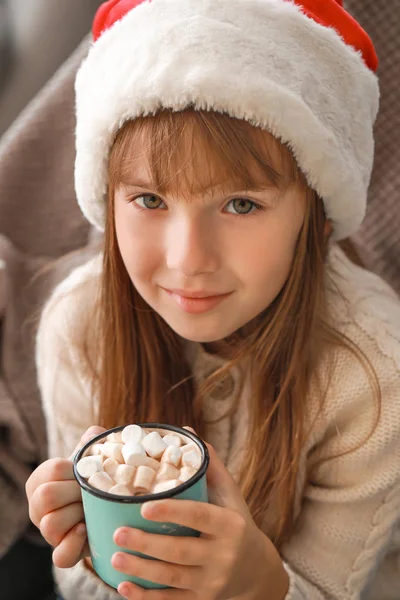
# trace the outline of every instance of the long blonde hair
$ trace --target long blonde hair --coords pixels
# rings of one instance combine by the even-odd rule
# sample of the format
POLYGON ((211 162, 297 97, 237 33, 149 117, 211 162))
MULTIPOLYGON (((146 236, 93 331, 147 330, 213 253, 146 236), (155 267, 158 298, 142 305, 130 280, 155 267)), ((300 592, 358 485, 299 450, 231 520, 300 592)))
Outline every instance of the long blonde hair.
MULTIPOLYGON (((193 426, 200 436, 206 436, 206 426, 202 410, 203 398, 219 386, 232 367, 251 356, 251 395, 249 399, 249 441, 245 450, 238 481, 256 524, 261 525, 264 513, 270 502, 279 508, 273 540, 278 547, 291 535, 294 522, 294 502, 300 454, 308 434, 305 425, 309 390, 325 352, 335 346, 344 346, 365 366, 378 398, 379 390, 373 370, 363 353, 331 325, 326 301, 324 278, 328 239, 324 232, 325 216, 322 201, 307 185, 290 151, 266 132, 227 115, 188 109, 181 112, 160 111, 156 116, 143 117, 127 123, 119 131, 110 153, 107 219, 99 300, 91 320, 92 346, 100 352, 101 364, 97 369, 91 362, 91 373, 99 403, 98 423, 107 428, 131 422, 154 421, 193 426), (135 157, 132 149, 139 139, 150 166, 152 178, 160 192, 177 190, 188 195, 229 179, 237 181, 239 189, 253 189, 271 183, 283 190, 296 183, 305 199, 305 218, 297 243, 290 275, 276 299, 264 311, 251 331, 243 335, 238 331, 228 342, 235 351, 230 360, 213 374, 197 389, 189 365, 184 356, 179 336, 145 302, 132 285, 119 251, 114 222, 114 192, 119 183, 128 176, 135 157)), ((88 358, 87 345, 81 351, 88 358)))

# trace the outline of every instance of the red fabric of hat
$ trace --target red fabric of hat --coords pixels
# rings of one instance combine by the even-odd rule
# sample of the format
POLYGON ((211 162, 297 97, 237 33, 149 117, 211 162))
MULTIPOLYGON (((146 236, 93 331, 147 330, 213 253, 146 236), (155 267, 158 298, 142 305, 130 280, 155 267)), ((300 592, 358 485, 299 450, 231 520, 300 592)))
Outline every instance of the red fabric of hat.
POLYGON ((129 12, 140 4, 145 0, 108 0, 100 6, 95 16, 92 28, 93 38, 95 42, 101 35, 105 31, 111 27, 116 22, 120 20, 129 12))
MULTIPOLYGON (((372 71, 376 72, 378 65, 378 59, 372 41, 368 35, 352 16, 344 9, 342 0, 291 0, 309 17, 321 25, 334 28, 347 44, 353 47, 361 53, 366 64, 372 71)), ((100 6, 95 17, 92 30, 95 42, 104 31, 110 28, 113 24, 121 19, 145 0, 109 0, 100 6)))
POLYGON ((333 28, 343 39, 345 43, 360 51, 366 64, 374 73, 378 67, 378 60, 372 40, 365 31, 351 15, 344 9, 342 0, 293 0, 294 3, 300 7, 305 14, 321 25, 333 28))

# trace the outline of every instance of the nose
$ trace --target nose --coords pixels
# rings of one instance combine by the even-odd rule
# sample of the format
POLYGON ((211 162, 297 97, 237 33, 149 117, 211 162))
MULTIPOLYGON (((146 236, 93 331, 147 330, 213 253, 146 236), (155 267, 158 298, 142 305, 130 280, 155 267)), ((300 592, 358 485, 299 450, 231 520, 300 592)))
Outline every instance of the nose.
POLYGON ((215 234, 207 223, 198 218, 187 216, 182 217, 171 223, 167 233, 165 254, 166 258, 166 264, 169 269, 178 271, 185 278, 192 278, 199 275, 215 273, 218 268, 217 242, 215 234))

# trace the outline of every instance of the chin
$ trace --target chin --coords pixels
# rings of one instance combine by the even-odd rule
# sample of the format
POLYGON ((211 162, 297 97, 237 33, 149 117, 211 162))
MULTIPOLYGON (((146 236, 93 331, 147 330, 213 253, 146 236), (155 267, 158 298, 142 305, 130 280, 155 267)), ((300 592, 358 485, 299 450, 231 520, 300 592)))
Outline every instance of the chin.
POLYGON ((176 331, 181 337, 188 341, 200 343, 210 343, 220 341, 225 338, 222 336, 218 336, 210 334, 211 335, 205 335, 204 333, 192 334, 185 334, 182 332, 176 331))
POLYGON ((217 326, 213 327, 206 327, 199 324, 197 326, 183 327, 181 324, 176 326, 172 323, 168 321, 168 325, 181 337, 189 341, 200 343, 208 343, 220 341, 224 339, 233 333, 234 329, 223 329, 217 326))

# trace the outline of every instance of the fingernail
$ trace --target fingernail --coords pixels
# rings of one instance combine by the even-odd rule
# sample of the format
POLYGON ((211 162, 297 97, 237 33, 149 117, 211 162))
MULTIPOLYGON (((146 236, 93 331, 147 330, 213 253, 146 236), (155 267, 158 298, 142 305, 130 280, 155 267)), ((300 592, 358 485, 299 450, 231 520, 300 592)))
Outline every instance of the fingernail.
POLYGON ((190 431, 195 434, 196 434, 195 430, 191 427, 189 426, 185 426, 182 428, 190 431))
POLYGON ((117 590, 119 594, 125 596, 126 598, 129 593, 129 586, 126 582, 122 583, 118 586, 117 590))
POLYGON ((119 568, 123 567, 125 560, 123 555, 118 553, 117 553, 113 555, 112 559, 112 563, 115 567, 119 568))
POLYGON ((128 539, 128 534, 126 530, 122 529, 116 532, 116 542, 117 544, 122 546, 125 545, 128 539))
POLYGON ((156 503, 154 502, 146 502, 148 503, 144 503, 141 508, 141 514, 145 519, 146 517, 146 515, 151 517, 151 513, 154 508, 156 505, 156 503))
POLYGON ((105 430, 99 426, 92 426, 85 432, 84 437, 85 440, 88 441, 100 434, 104 432, 105 430))
POLYGON ((79 523, 76 528, 76 533, 79 535, 85 535, 86 533, 86 527, 84 523, 79 523))

